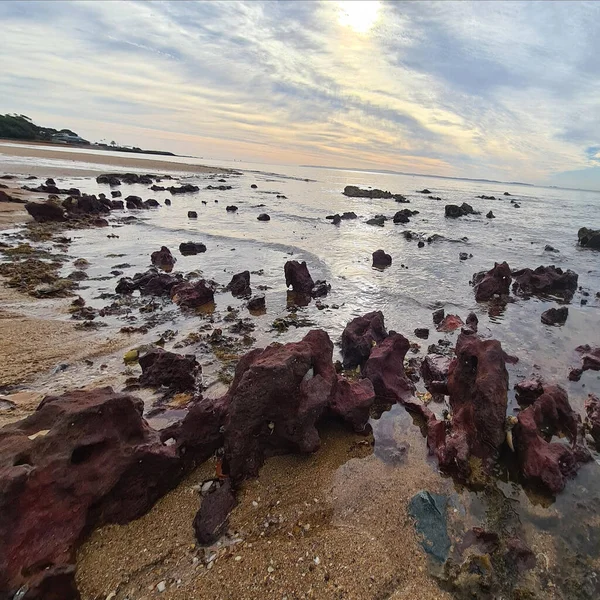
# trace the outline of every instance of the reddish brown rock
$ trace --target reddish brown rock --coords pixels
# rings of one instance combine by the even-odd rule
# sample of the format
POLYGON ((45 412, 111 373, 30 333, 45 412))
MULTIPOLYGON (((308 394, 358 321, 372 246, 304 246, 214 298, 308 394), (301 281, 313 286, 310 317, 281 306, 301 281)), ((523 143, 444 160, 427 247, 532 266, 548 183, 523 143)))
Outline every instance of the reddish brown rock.
POLYGON ((467 326, 472 332, 477 333, 478 329, 478 325, 479 321, 477 315, 473 312, 472 312, 467 316, 466 323, 467 326))
POLYGON ((251 295, 252 291, 250 285, 250 272, 246 270, 246 271, 236 274, 232 278, 230 282, 226 288, 231 292, 233 296, 240 297, 247 297, 251 295))
POLYGON ((596 396, 590 393, 585 403, 585 408, 587 417, 586 421, 586 425, 596 445, 596 449, 600 452, 600 399, 596 396))
POLYGON ((568 478, 574 476, 581 465, 592 458, 589 453, 578 441, 580 430, 580 418, 570 407, 566 391, 558 386, 544 386, 544 393, 530 406, 519 413, 513 432, 513 443, 523 478, 553 494, 560 492, 564 487, 568 478), (556 435, 566 435, 571 442, 570 446, 561 443, 549 441, 556 435))
POLYGON ((151 260, 152 264, 165 271, 170 272, 173 268, 176 262, 176 258, 172 255, 170 251, 166 246, 162 246, 160 250, 156 251, 151 254, 151 260))
POLYGON ((421 364, 420 371, 422 377, 426 388, 431 394, 438 395, 436 394, 448 395, 448 375, 449 369, 452 359, 447 356, 436 354, 428 354, 423 360, 421 364))
POLYGON ((476 457, 486 464, 495 459, 505 438, 504 428, 507 404, 508 375, 505 365, 505 355, 498 340, 482 340, 478 336, 461 334, 458 339, 456 349, 456 357, 449 366, 448 381, 449 401, 452 411, 451 423, 438 422, 433 424, 431 433, 435 440, 435 445, 429 440, 430 446, 435 448, 441 468, 465 480, 469 478, 471 472, 470 457, 476 457))
POLYGON ((544 267, 540 266, 534 270, 527 268, 512 273, 514 279, 513 288, 514 293, 525 297, 534 295, 547 296, 558 296, 570 302, 577 288, 578 274, 570 270, 564 271, 560 268, 553 266, 544 267))
POLYGON ((476 274, 473 278, 476 301, 487 301, 496 296, 501 297, 505 297, 509 295, 512 277, 510 268, 506 261, 502 263, 495 263, 494 267, 489 271, 476 274))
POLYGON ((300 262, 294 260, 285 262, 284 270, 286 285, 288 287, 292 286, 292 291, 299 294, 311 295, 315 284, 309 272, 305 261, 300 262))
POLYGON ((404 369, 404 358, 410 346, 409 341, 399 333, 392 333, 373 348, 363 370, 363 377, 370 379, 376 394, 376 403, 384 405, 408 402, 414 394, 414 384, 407 376, 404 369))
POLYGON ((33 202, 29 202, 24 205, 26 210, 36 222, 61 222, 66 220, 65 211, 62 206, 52 202, 37 203, 33 202))
POLYGON ((273 344, 264 349, 253 350, 240 359, 236 368, 235 376, 225 400, 228 405, 228 416, 225 426, 225 462, 232 480, 236 483, 247 477, 256 476, 266 456, 276 453, 289 452, 315 452, 321 444, 315 424, 328 406, 337 384, 337 378, 332 360, 333 345, 326 332, 314 329, 306 335, 302 341, 285 345, 273 344))
POLYGON ((189 282, 179 283, 172 288, 170 294, 173 301, 181 307, 191 309, 200 307, 206 304, 214 302, 214 289, 203 279, 191 283, 189 282))
POLYGON ((340 417, 346 422, 350 424, 357 433, 361 433, 365 432, 369 418, 371 408, 375 401, 375 394, 372 383, 369 379, 365 379, 355 382, 351 382, 342 377, 338 376, 336 390, 331 401, 330 408, 332 413, 340 417))
POLYGON ((353 319, 347 324, 342 334, 341 343, 341 350, 344 368, 351 369, 360 366, 362 367, 369 357, 372 349, 374 345, 382 341, 387 337, 387 333, 384 323, 384 317, 382 311, 375 311, 353 319))
POLYGON ((436 331, 446 333, 454 331, 465 325, 461 318, 457 315, 446 315, 440 323, 436 325, 436 331))
POLYGON ((542 313, 541 318, 541 323, 548 325, 562 325, 566 322, 568 315, 568 307, 561 307, 559 308, 551 308, 542 313))
POLYGON ((159 347, 139 357, 139 363, 142 369, 142 374, 139 379, 140 385, 151 387, 159 387, 163 386, 178 392, 193 391, 196 386, 197 378, 201 369, 194 355, 182 355, 165 351, 159 347))
POLYGON ((515 384, 514 388, 516 392, 516 399, 521 406, 527 406, 532 404, 543 392, 543 382, 539 376, 532 376, 529 378, 521 381, 515 384))
POLYGON ((70 392, 58 397, 47 397, 32 416, 0 429, 0 594, 1 598, 11 598, 20 590, 28 600, 74 600, 79 598, 73 578, 76 548, 94 527, 109 523, 125 523, 144 514, 156 500, 174 485, 181 474, 180 462, 173 449, 164 446, 142 417, 142 401, 129 395, 114 393, 111 388, 70 392))

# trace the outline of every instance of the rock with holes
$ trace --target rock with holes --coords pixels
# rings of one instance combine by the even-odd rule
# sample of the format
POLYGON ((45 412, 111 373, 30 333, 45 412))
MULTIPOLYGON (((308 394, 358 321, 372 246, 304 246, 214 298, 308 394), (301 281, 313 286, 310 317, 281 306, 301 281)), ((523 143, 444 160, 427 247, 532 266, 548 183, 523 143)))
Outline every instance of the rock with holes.
POLYGON ((349 369, 364 365, 368 358, 374 345, 384 340, 387 336, 387 332, 385 328, 383 312, 379 311, 374 311, 354 319, 347 324, 342 334, 341 345, 341 350, 344 368, 349 369))
POLYGON ((518 295, 526 297, 533 296, 557 296, 569 302, 577 289, 578 277, 577 273, 570 270, 564 271, 560 268, 552 265, 547 267, 542 266, 538 267, 534 270, 527 268, 512 272, 514 281, 513 286, 513 292, 518 295))
POLYGON ((495 297, 503 298, 509 295, 512 277, 509 265, 505 262, 501 263, 496 263, 490 271, 478 273, 473 276, 473 281, 476 299, 478 302, 487 301, 495 297))
POLYGON ((369 379, 364 379, 354 382, 352 382, 338 375, 338 379, 336 388, 330 404, 331 413, 340 417, 351 426, 358 433, 362 433, 366 432, 371 408, 375 401, 375 394, 372 383, 369 379))
POLYGON ((174 450, 162 444, 157 433, 142 418, 143 402, 133 396, 117 393, 108 387, 91 390, 80 390, 45 399, 35 413, 23 420, 0 428, 0 598, 22 597, 31 600, 74 600, 79 598, 74 582, 76 549, 92 528, 109 523, 126 523, 143 515, 159 497, 175 485, 181 474, 181 463, 174 450), (22 596, 14 596, 20 589, 22 596))
POLYGON ((151 387, 166 387, 174 391, 181 392, 192 391, 196 386, 197 378, 201 370, 200 366, 197 361, 195 355, 182 355, 166 351, 161 348, 157 348, 139 357, 138 361, 142 369, 142 374, 139 379, 140 385, 151 387))
POLYGON ((300 262, 295 260, 285 262, 284 269, 285 279, 287 287, 292 287, 292 291, 299 294, 311 295, 314 287, 315 283, 309 271, 305 261, 300 262))

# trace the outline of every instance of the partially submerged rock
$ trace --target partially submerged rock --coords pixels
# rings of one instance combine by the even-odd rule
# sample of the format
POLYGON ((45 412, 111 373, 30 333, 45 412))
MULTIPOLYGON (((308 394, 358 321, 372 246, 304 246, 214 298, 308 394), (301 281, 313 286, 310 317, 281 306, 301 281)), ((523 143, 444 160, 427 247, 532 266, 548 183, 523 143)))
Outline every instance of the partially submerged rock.
POLYGON ((585 247, 595 249, 600 249, 600 229, 596 230, 584 227, 578 230, 578 239, 579 245, 585 247))
POLYGON ((43 203, 29 202, 25 204, 25 209, 32 217, 37 222, 43 223, 46 222, 63 222, 66 220, 65 209, 60 205, 51 201, 48 201, 43 203))
POLYGON ((420 367, 420 372, 427 390, 433 395, 448 395, 448 376, 450 365, 453 360, 449 357, 444 355, 432 353, 427 355, 423 360, 420 367))
POLYGON ((426 491, 422 491, 411 498, 408 507, 408 513, 415 521, 415 528, 418 534, 422 537, 421 544, 426 553, 439 563, 444 563, 449 555, 451 544, 447 529, 448 525, 446 515, 448 500, 446 496, 426 491))
POLYGON ((184 256, 193 255, 200 253, 206 252, 206 247, 204 243, 193 242, 189 242, 183 242, 179 245, 179 249, 180 253, 184 256))
POLYGON ((445 216, 448 218, 458 218, 463 216, 472 215, 479 215, 480 213, 474 210, 472 206, 467 203, 464 203, 460 206, 451 204, 445 206, 445 216))
POLYGON ((587 417, 586 420, 586 426, 590 433, 595 443, 597 451, 600 451, 600 399, 596 396, 590 393, 585 403, 585 408, 587 417))
POLYGON ((511 271, 509 265, 505 262, 501 263, 495 263, 491 271, 474 274, 473 279, 476 301, 480 302, 490 300, 495 297, 504 298, 508 296, 510 292, 510 286, 512 279, 511 271))
POLYGON ((330 407, 331 413, 340 417, 346 422, 358 433, 364 433, 367 427, 371 408, 375 401, 375 393, 373 385, 369 379, 363 379, 355 382, 351 382, 338 375, 336 390, 331 400, 330 407))
POLYGON ((392 263, 392 257, 383 250, 379 249, 372 253, 372 266, 378 268, 384 268, 390 266, 392 263))
POLYGON ((592 348, 590 345, 587 344, 576 347, 575 351, 581 355, 581 368, 572 369, 569 375, 569 379, 573 381, 578 381, 580 378, 583 372, 589 370, 600 371, 600 347, 592 348))
POLYGON ((160 250, 156 251, 151 254, 151 260, 152 264, 168 272, 172 270, 176 262, 176 258, 172 255, 170 251, 166 246, 162 246, 160 250))
POLYGON ((139 379, 140 385, 151 387, 166 387, 173 391, 180 392, 193 391, 197 384, 197 378, 201 369, 194 355, 182 355, 166 351, 160 348, 156 348, 139 357, 138 361, 142 369, 142 374, 139 379))
POLYGON ((292 291, 296 293, 311 296, 315 283, 311 276, 305 261, 300 262, 295 260, 285 262, 284 269, 285 279, 287 287, 292 287, 292 291))
POLYGON ((374 345, 382 341, 387 337, 387 333, 384 323, 384 317, 382 311, 375 311, 353 319, 347 324, 342 334, 341 341, 341 350, 344 368, 349 369, 364 365, 368 358, 374 345))
POLYGON ((118 294, 131 294, 138 289, 142 295, 161 296, 170 295, 171 289, 176 285, 182 282, 182 277, 179 275, 173 275, 165 273, 159 273, 156 268, 152 268, 145 272, 135 274, 133 278, 121 278, 114 291, 118 294))
POLYGON ((527 297, 535 295, 540 296, 557 296, 569 302, 577 289, 578 274, 570 270, 563 271, 561 268, 552 265, 547 267, 539 266, 534 270, 527 268, 511 272, 514 279, 512 288, 514 294, 527 297))
POLYGON ((448 333, 460 328, 465 324, 458 315, 454 315, 450 314, 445 316, 440 323, 436 325, 436 330, 439 332, 448 333))
POLYGON ((563 325, 566 321, 568 317, 568 307, 563 307, 557 308, 553 307, 543 312, 541 316, 541 323, 548 325, 563 325))
POLYGON ((191 309, 198 308, 206 304, 214 302, 214 289, 203 279, 193 282, 186 282, 180 283, 172 287, 170 294, 172 300, 181 307, 191 309))
POLYGON ((240 297, 247 297, 251 295, 252 291, 250 285, 250 272, 246 270, 246 271, 239 273, 235 274, 228 285, 226 290, 229 290, 233 296, 240 297))
POLYGON ((362 189, 357 186, 348 185, 344 189, 343 194, 349 197, 353 197, 377 199, 389 199, 399 197, 404 200, 404 197, 398 194, 392 194, 391 192, 378 189, 362 189))

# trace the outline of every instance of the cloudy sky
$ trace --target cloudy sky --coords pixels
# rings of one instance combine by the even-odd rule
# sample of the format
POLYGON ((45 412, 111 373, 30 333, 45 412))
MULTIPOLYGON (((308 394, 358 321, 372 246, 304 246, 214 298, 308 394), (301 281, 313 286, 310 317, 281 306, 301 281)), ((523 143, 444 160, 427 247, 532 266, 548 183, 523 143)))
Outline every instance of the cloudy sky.
POLYGON ((28 115, 41 125, 72 128, 85 137, 212 158, 232 158, 265 162, 387 169, 445 175, 526 181, 600 189, 600 3, 508 2, 265 2, 254 0, 247 2, 0 2, 0 113, 15 112, 28 115))

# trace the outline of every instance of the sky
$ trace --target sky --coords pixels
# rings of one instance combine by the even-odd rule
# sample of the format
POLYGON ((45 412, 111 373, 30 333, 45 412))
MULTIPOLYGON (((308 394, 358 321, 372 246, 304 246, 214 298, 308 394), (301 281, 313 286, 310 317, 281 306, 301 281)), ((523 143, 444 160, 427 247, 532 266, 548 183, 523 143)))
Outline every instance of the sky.
POLYGON ((600 189, 600 2, 392 2, 378 1, 120 2, 28 2, 0 1, 0 113, 23 113, 42 126, 73 129, 85 138, 216 159, 377 169, 600 189))

